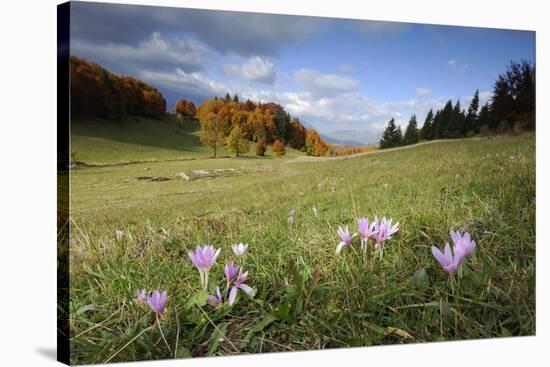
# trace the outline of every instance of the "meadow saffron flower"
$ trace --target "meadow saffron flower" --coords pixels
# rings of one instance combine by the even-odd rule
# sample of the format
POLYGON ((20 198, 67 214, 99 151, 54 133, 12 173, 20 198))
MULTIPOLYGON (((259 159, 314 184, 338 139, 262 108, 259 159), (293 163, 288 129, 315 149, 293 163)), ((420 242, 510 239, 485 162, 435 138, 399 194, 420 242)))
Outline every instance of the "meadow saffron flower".
POLYGON ((454 245, 453 250, 456 257, 461 261, 475 249, 476 245, 475 241, 472 240, 468 232, 461 234, 459 231, 455 232, 452 230, 450 230, 450 235, 454 245))
POLYGON ((146 303, 147 298, 147 294, 146 289, 136 290, 136 297, 133 301, 137 304, 141 304, 146 303))
POLYGON ((234 256, 240 257, 244 256, 247 250, 248 246, 248 244, 238 243, 240 244, 233 244, 232 247, 233 253, 236 255, 234 256))
POLYGON ((362 247, 363 249, 367 242, 369 237, 373 236, 375 233, 374 228, 375 224, 374 222, 370 223, 369 222, 368 218, 362 218, 358 220, 358 231, 360 235, 361 239, 361 249, 362 247))
POLYGON ((432 253, 441 266, 445 272, 450 273, 454 272, 458 267, 460 263, 461 259, 457 255, 455 251, 454 257, 449 244, 450 243, 446 243, 443 254, 437 247, 433 246, 431 247, 432 253))
POLYGON ((291 209, 289 213, 288 220, 289 225, 292 226, 294 221, 295 211, 294 209, 291 209))
POLYGON ((188 253, 189 257, 194 265, 196 266, 199 271, 201 284, 204 291, 207 291, 208 285, 208 274, 210 269, 215 262, 221 250, 221 249, 214 250, 213 245, 201 247, 197 245, 195 252, 189 251, 188 253))
POLYGON ((238 272, 239 268, 239 266, 234 264, 233 262, 230 263, 225 265, 225 275, 227 280, 227 284, 230 284, 234 279, 238 272))
POLYGON ((223 301, 221 293, 219 288, 217 285, 216 290, 216 295, 214 296, 211 295, 207 297, 207 302, 214 307, 216 307, 222 303, 223 301))
POLYGON ((240 272, 236 280, 235 284, 231 289, 228 300, 229 305, 232 305, 235 301, 238 289, 241 289, 251 297, 255 296, 255 291, 250 287, 246 284, 243 284, 247 277, 248 273, 249 272, 244 273, 240 272))
POLYGON ((352 244, 352 238, 356 236, 355 232, 352 236, 349 231, 348 226, 346 226, 344 230, 340 225, 338 229, 338 234, 340 237, 341 241, 338 245, 336 249, 336 253, 338 254, 345 245, 351 246, 352 244))
POLYGON ((167 300, 167 292, 165 289, 162 293, 157 290, 152 291, 152 295, 147 297, 147 302, 152 311, 160 315, 162 315, 164 312, 166 306, 167 300))
POLYGON ((376 216, 375 219, 374 224, 375 238, 376 242, 375 243, 375 248, 380 248, 383 241, 390 239, 392 235, 398 231, 399 222, 392 226, 392 219, 387 220, 384 216, 380 222, 376 216))

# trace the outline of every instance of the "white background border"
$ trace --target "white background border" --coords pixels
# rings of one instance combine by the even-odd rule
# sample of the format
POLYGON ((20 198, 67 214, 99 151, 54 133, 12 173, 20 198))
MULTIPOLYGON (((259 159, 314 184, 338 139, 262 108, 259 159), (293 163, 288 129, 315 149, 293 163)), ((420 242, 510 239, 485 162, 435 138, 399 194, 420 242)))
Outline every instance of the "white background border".
MULTIPOLYGON (((2 173, 0 177, 1 243, 0 261, 1 283, 0 314, 0 366, 38 366, 55 364, 56 338, 56 122, 56 0, 18 1, 1 1, 0 22, 1 31, 0 88, 2 113, 0 117, 0 153, 2 173)), ((381 20, 537 30, 537 209, 537 221, 541 230, 537 231, 537 336, 516 338, 347 349, 173 361, 120 364, 116 366, 274 366, 302 364, 314 364, 318 366, 345 364, 371 365, 474 366, 480 365, 521 366, 534 363, 546 356, 550 343, 548 323, 548 242, 550 235, 544 230, 548 204, 548 166, 543 164, 543 157, 549 155, 550 147, 544 144, 550 137, 548 133, 548 71, 550 63, 550 34, 548 14, 543 1, 526 0, 506 1, 463 0, 459 1, 388 0, 372 2, 353 0, 322 1, 308 0, 162 0, 128 1, 121 2, 136 4, 160 5, 381 20)))

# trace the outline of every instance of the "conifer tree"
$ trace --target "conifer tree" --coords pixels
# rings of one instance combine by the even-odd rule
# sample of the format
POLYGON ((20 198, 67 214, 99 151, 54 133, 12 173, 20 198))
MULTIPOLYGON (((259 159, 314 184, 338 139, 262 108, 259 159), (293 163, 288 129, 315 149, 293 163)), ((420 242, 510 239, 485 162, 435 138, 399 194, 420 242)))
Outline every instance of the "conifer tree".
POLYGON ((479 133, 479 127, 477 126, 477 122, 479 105, 479 90, 476 90, 468 109, 464 122, 464 127, 462 133, 465 137, 469 133, 479 133))
POLYGON ((433 123, 434 115, 432 109, 430 109, 427 115, 421 130, 420 134, 422 139, 428 140, 432 140, 434 138, 433 129, 433 123))
POLYGON ((402 136, 401 129, 396 127, 393 117, 388 123, 382 136, 380 140, 379 145, 381 149, 395 147, 401 144, 402 136))
POLYGON ((410 119, 407 127, 405 133, 403 140, 403 145, 407 145, 414 144, 418 142, 418 138, 417 125, 416 115, 413 114, 410 119))

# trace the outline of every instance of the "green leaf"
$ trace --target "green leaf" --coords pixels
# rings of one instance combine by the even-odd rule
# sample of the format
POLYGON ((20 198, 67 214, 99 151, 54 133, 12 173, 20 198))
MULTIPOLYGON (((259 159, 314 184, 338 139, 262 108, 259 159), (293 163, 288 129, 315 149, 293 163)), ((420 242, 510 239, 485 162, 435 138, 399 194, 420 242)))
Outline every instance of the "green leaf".
POLYGON ((285 302, 286 303, 281 304, 274 313, 274 316, 288 322, 290 319, 289 314, 290 310, 290 306, 289 304, 285 302))
POLYGON ((190 350, 183 346, 178 346, 178 348, 175 354, 175 358, 191 358, 192 356, 192 354, 190 350))
POLYGON ((187 308, 190 308, 196 305, 201 307, 206 305, 207 300, 209 295, 206 291, 200 291, 190 297, 186 305, 187 308))
POLYGON ((277 320, 277 316, 272 315, 268 315, 261 320, 252 327, 249 330, 249 331, 246 336, 242 341, 241 344, 241 348, 245 348, 250 342, 255 335, 256 334, 262 331, 273 322, 277 320))
POLYGON ((428 281, 426 270, 423 268, 421 269, 416 271, 413 276, 412 279, 413 282, 416 287, 423 287, 427 285, 428 281))
POLYGON ((212 356, 217 350, 220 344, 225 338, 225 336, 228 324, 227 322, 223 322, 216 327, 212 333, 208 341, 208 349, 207 356, 212 356))

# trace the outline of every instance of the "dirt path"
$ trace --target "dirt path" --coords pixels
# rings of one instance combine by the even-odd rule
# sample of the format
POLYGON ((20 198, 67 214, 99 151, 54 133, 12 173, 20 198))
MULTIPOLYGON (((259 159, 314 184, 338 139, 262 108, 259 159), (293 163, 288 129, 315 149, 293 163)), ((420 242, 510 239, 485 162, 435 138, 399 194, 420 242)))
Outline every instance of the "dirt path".
POLYGON ((391 148, 386 149, 348 155, 332 157, 321 157, 303 156, 286 161, 285 163, 293 163, 314 162, 332 160, 341 160, 354 158, 366 155, 378 154, 382 153, 415 148, 420 146, 440 143, 447 142, 455 142, 467 140, 479 140, 484 138, 463 138, 461 139, 442 139, 422 142, 416 144, 399 147, 391 148))

